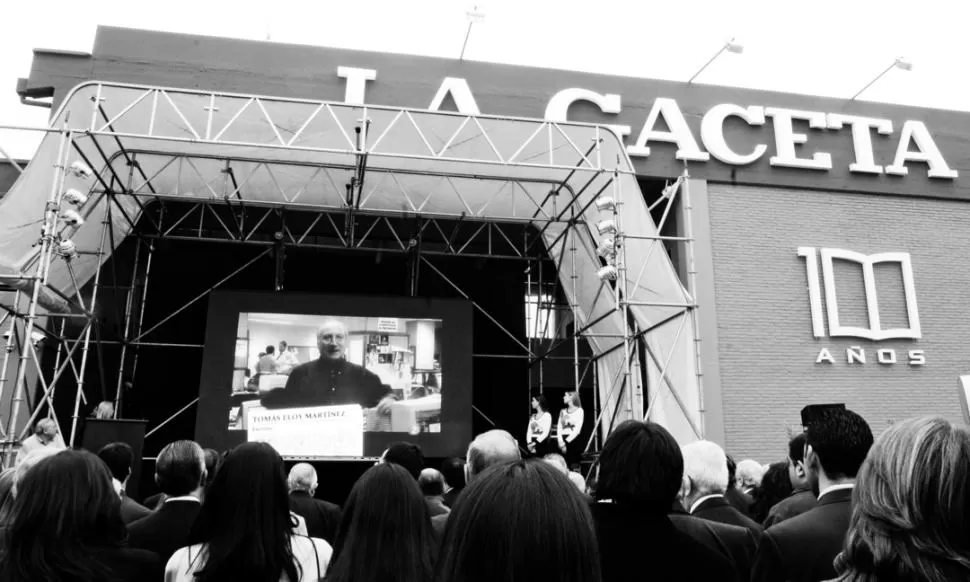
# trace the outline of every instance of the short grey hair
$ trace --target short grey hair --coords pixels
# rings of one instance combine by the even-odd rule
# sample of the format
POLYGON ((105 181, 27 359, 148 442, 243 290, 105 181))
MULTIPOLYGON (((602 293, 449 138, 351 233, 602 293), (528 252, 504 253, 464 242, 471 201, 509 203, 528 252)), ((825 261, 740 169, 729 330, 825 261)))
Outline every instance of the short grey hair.
POLYGON ((297 491, 310 491, 316 488, 318 481, 317 474, 313 466, 307 463, 298 463, 291 468, 287 480, 288 489, 290 492, 297 491))
POLYGON ((691 480, 693 490, 700 494, 722 494, 726 492, 728 485, 728 474, 726 454, 720 446, 710 441, 698 441, 681 447, 684 460, 684 475, 691 480))
POLYGON ((474 439, 468 448, 466 469, 470 477, 479 474, 489 467, 506 462, 520 461, 521 457, 517 441, 506 431, 496 429, 483 433, 474 439))
POLYGON ((40 434, 44 433, 53 434, 57 434, 58 430, 56 422, 50 418, 46 418, 38 421, 35 425, 34 430, 34 434, 40 434))

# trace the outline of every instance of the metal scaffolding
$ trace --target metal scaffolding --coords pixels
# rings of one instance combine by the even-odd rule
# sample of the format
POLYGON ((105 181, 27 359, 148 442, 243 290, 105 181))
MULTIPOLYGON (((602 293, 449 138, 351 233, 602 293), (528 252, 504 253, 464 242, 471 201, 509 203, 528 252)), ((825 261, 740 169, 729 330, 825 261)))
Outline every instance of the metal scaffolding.
POLYGON ((120 366, 110 372, 116 415, 123 407, 124 384, 136 375, 140 350, 160 346, 200 349, 201 345, 148 341, 155 330, 263 257, 290 247, 408 255, 413 291, 421 268, 439 277, 518 344, 529 363, 531 394, 534 369, 542 390, 544 363, 553 358, 572 358, 576 389, 593 375, 595 428, 586 449, 625 418, 659 420, 683 439, 703 437, 703 407, 689 190, 686 170, 650 209, 646 206, 621 140, 608 129, 594 125, 438 112, 96 82, 80 85, 65 100, 36 156, 0 207, 19 211, 0 215, 0 326, 6 326, 0 397, 9 389, 7 363, 17 357, 10 411, 0 426, 7 458, 39 414, 52 415, 56 387, 68 373, 76 386, 70 440, 73 445, 91 348, 120 344, 120 366), (173 312, 149 325, 145 312, 156 242, 165 239, 252 246, 257 253, 173 312), (528 294, 538 290, 527 344, 503 326, 436 266, 438 256, 523 260, 528 294), (106 277, 114 291, 123 290, 120 339, 98 338, 97 300, 106 277), (136 237, 130 280, 125 284, 106 261, 126 237, 136 237), (38 330, 56 346, 54 370, 44 370, 32 337, 38 330), (687 284, 679 279, 664 244, 683 246, 687 260, 687 284), (686 226, 685 236, 660 235, 678 203, 686 226), (44 209, 27 208, 26 192, 48 185, 44 209), (41 235, 26 242, 23 228, 42 209, 41 235), (27 401, 32 377, 42 395, 35 403, 27 401), (580 339, 590 342, 592 357, 580 358, 580 339), (549 312, 563 312, 551 334, 549 312), (659 225, 650 215, 662 203, 659 225), (572 343, 568 357, 557 351, 572 343))

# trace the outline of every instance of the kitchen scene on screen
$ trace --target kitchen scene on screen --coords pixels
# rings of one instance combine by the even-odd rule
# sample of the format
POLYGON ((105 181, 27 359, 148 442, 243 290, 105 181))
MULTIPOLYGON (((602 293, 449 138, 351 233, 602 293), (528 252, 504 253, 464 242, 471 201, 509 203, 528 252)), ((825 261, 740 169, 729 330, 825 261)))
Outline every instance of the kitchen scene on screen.
POLYGON ((237 331, 229 419, 229 430, 246 430, 247 413, 257 409, 360 404, 364 411, 364 432, 440 433, 443 380, 441 366, 441 320, 384 317, 339 316, 269 313, 240 313, 237 331))

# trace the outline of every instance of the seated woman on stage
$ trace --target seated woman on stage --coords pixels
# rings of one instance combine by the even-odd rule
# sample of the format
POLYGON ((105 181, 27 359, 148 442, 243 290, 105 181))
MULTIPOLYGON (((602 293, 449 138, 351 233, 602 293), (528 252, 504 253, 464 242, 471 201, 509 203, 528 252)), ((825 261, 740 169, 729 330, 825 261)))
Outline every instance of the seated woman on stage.
POLYGON ((548 411, 546 400, 542 394, 532 397, 531 402, 533 413, 530 419, 527 437, 529 451, 539 456, 542 456, 552 451, 549 446, 549 438, 552 424, 551 415, 548 411))
POLYGON ((564 455, 570 468, 579 465, 584 448, 579 436, 583 428, 584 420, 584 412, 580 404, 579 391, 569 390, 564 393, 563 401, 566 406, 560 413, 558 423, 557 439, 560 450, 564 455))

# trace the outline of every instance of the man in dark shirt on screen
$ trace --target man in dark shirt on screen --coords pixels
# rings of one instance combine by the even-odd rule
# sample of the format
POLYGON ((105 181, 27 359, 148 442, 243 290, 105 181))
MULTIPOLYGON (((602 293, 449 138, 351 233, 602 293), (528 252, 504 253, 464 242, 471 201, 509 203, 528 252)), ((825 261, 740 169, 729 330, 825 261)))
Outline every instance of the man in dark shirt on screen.
POLYGON ((388 386, 384 385, 376 374, 345 360, 345 346, 348 333, 345 324, 331 319, 318 330, 317 339, 320 355, 319 359, 298 365, 291 370, 285 388, 274 389, 261 396, 261 403, 266 408, 297 408, 302 407, 358 404, 365 408, 377 408, 379 414, 386 415, 390 413, 390 405, 395 399, 388 386))

